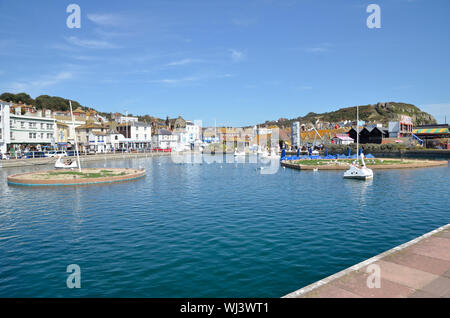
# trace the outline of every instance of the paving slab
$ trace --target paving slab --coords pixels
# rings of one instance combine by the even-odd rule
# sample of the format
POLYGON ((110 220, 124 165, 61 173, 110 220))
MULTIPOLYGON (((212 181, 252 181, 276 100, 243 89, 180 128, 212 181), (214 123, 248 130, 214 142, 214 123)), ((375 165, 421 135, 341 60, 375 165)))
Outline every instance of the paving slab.
POLYGON ((440 276, 428 284, 419 289, 420 290, 434 295, 438 297, 441 297, 445 295, 449 292, 450 292, 450 278, 440 276))
POLYGON ((385 297, 394 298, 405 298, 414 293, 416 291, 409 287, 381 278, 380 281, 380 288, 373 287, 373 288, 368 287, 367 281, 371 280, 370 273, 361 272, 357 275, 350 275, 337 280, 331 284, 365 298, 387 298, 385 297))
POLYGON ((406 266, 433 274, 438 275, 443 275, 450 267, 450 261, 440 259, 418 254, 408 251, 404 251, 386 257, 384 260, 397 264, 406 266))
POLYGON ((380 273, 382 278, 410 287, 410 288, 419 289, 427 284, 431 282, 439 276, 406 266, 384 261, 380 261, 375 263, 375 264, 379 265, 381 269, 380 273))

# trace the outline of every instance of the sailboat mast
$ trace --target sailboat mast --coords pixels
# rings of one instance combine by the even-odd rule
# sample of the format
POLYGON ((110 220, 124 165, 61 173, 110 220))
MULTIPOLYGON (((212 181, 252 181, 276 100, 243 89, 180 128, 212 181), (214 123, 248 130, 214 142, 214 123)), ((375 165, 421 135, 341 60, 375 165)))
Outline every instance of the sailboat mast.
POLYGON ((356 122, 357 130, 357 147, 356 151, 357 157, 357 162, 359 159, 359 108, 357 105, 357 124, 356 122))
POLYGON ((75 146, 77 158, 78 168, 79 168, 79 172, 81 172, 81 167, 79 155, 78 150, 78 145, 76 133, 75 131, 74 118, 73 114, 71 101, 69 100, 71 116, 72 120, 72 127, 74 132, 75 146))

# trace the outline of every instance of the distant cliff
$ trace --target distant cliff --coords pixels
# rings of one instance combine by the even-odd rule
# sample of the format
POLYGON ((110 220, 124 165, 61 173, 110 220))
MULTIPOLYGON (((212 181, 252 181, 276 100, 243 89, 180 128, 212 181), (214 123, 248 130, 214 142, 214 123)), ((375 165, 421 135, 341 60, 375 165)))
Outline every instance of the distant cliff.
MULTIPOLYGON (((381 123, 386 126, 389 121, 394 121, 400 118, 401 115, 406 115, 411 117, 414 125, 435 124, 437 123, 435 119, 432 115, 422 111, 415 105, 397 102, 391 102, 381 103, 359 106, 359 119, 368 122, 374 122, 381 123)), ((319 122, 325 122, 336 123, 348 120, 351 121, 356 121, 356 106, 342 108, 335 111, 318 114, 311 112, 304 116, 291 119, 282 119, 275 121, 266 121, 263 125, 272 125, 288 127, 294 121, 299 121, 302 123, 316 123, 319 119, 319 122)))

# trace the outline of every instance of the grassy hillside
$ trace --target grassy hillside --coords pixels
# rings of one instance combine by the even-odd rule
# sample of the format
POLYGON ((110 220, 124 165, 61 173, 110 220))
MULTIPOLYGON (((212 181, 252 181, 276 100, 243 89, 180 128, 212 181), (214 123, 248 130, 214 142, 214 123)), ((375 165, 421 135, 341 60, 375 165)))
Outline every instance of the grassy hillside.
MULTIPOLYGON (((365 105, 359 106, 359 119, 368 122, 373 122, 382 123, 387 126, 387 122, 399 119, 400 115, 406 115, 412 118, 414 125, 432 124, 436 124, 435 118, 431 115, 420 110, 417 106, 410 104, 395 102, 389 102, 370 105, 365 105)), ((356 106, 351 107, 342 108, 335 111, 318 114, 311 112, 304 116, 282 121, 266 121, 264 125, 274 125, 287 127, 294 121, 299 121, 302 123, 314 123, 318 120, 321 122, 327 122, 334 123, 347 120, 356 121, 356 106)))

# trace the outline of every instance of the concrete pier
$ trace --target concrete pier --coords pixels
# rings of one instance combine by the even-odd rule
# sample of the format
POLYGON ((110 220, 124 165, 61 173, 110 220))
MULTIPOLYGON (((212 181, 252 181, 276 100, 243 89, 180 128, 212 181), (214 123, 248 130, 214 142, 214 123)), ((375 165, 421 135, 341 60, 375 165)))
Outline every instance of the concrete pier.
POLYGON ((450 223, 431 232, 376 256, 303 288, 284 296, 286 298, 412 298, 450 298, 450 223), (374 284, 378 268, 379 285, 374 284))

